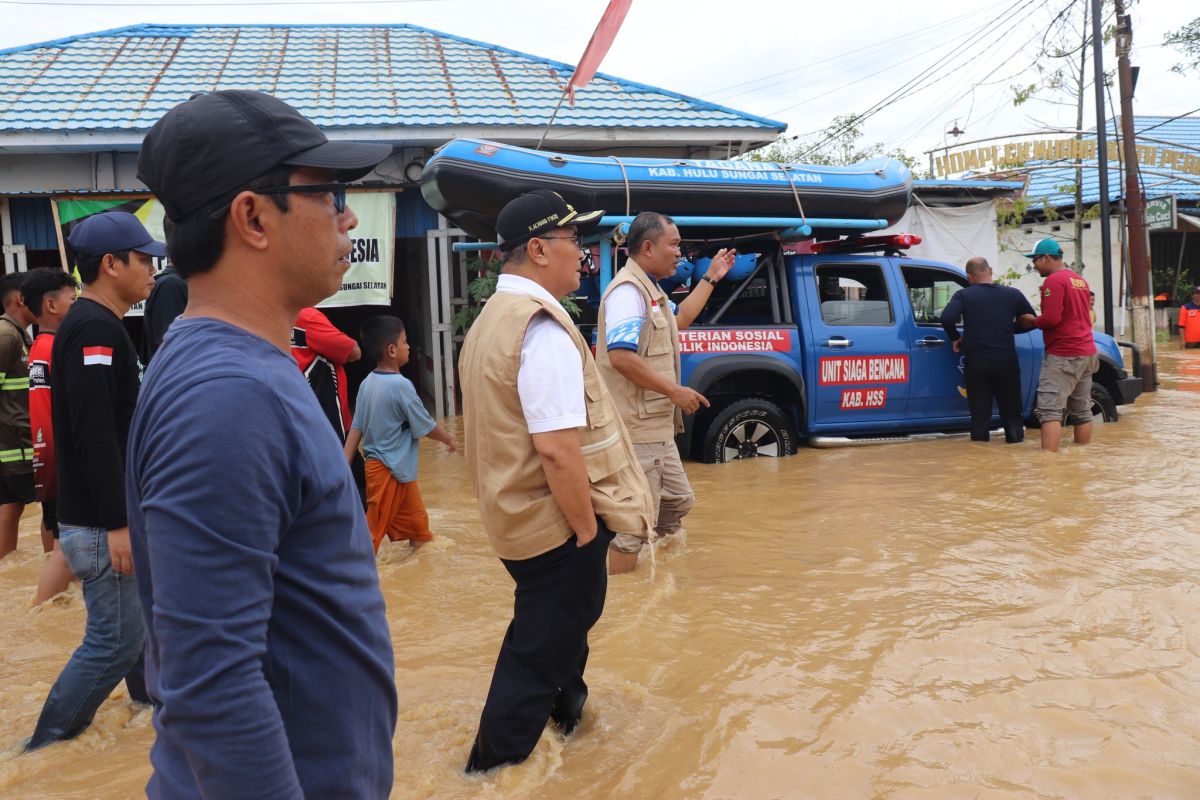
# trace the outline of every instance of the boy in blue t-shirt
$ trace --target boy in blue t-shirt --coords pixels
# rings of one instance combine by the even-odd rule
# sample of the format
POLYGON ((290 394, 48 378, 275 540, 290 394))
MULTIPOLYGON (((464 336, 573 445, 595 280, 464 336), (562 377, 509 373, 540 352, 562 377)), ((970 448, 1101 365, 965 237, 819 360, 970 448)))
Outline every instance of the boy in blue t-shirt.
POLYGON ((385 534, 392 541, 409 540, 414 550, 432 539, 427 514, 416 483, 419 439, 426 436, 444 444, 451 453, 457 450, 456 438, 433 420, 424 407, 412 383, 398 372, 409 360, 409 347, 403 323, 398 317, 378 316, 369 319, 362 325, 361 338, 366 355, 375 359, 376 367, 359 387, 354 416, 344 450, 347 460, 352 460, 361 441, 365 462, 367 501, 367 519, 376 553, 385 534))

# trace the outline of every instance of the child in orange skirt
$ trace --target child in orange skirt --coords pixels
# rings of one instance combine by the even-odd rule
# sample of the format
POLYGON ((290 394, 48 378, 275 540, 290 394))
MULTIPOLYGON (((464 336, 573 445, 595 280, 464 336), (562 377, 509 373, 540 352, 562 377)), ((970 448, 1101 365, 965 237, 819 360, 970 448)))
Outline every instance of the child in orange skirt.
POLYGON ((444 444, 452 454, 458 449, 455 437, 432 419, 419 398, 412 383, 398 372, 409 360, 409 348, 403 323, 398 317, 378 316, 369 319, 362 325, 361 336, 364 353, 376 360, 376 368, 359 387, 354 417, 345 445, 347 461, 352 459, 361 442, 365 463, 368 523, 376 553, 385 535, 392 541, 409 540, 414 549, 432 539, 427 514, 417 485, 418 445, 420 438, 427 436, 444 444))

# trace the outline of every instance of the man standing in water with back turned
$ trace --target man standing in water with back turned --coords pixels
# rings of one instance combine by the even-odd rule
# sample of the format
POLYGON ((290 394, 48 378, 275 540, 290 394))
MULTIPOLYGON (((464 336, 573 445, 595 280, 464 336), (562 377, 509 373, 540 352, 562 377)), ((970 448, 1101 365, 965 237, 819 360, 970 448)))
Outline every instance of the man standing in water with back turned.
POLYGON ((143 142, 137 175, 157 195, 173 225, 167 228, 170 259, 189 285, 188 306, 171 327, 149 370, 130 435, 127 487, 138 586, 147 627, 147 687, 155 705, 150 798, 385 798, 393 788, 392 738, 397 712, 392 646, 365 516, 337 437, 290 354, 291 330, 299 311, 337 292, 349 263, 350 231, 358 223, 341 181, 358 179, 390 153, 390 146, 328 141, 316 126, 282 101, 260 92, 228 90, 197 95, 172 109, 154 125, 143 142))
MULTIPOLYGON (((681 235, 669 216, 643 211, 631 223, 627 241, 629 259, 607 288, 599 310, 597 364, 632 438, 639 463, 648 480, 656 511, 656 532, 660 535, 675 534, 695 501, 673 437, 683 429, 682 413, 693 413, 708 400, 689 387, 681 385, 679 330, 689 327, 702 311, 716 285, 734 264, 735 250, 722 249, 714 256, 704 277, 695 282, 687 298, 676 308, 656 282, 675 273, 680 257, 681 235)), ((642 541, 618 534, 609 555, 611 575, 635 569, 642 541)))
POLYGON ((1024 295, 1016 289, 992 283, 992 269, 985 258, 975 257, 967 261, 966 270, 970 285, 954 294, 942 311, 941 324, 953 344, 954 352, 963 352, 965 360, 964 374, 971 420, 970 436, 972 441, 989 442, 993 402, 997 405, 1003 423, 1006 443, 1021 443, 1024 438, 1024 422, 1022 418, 1021 377, 1014 337, 1015 330, 1026 330, 1033 327, 1035 318, 1034 310, 1024 295), (957 324, 962 317, 965 331, 959 336, 957 324))
POLYGON ((590 349, 556 298, 578 289, 581 252, 578 235, 596 227, 602 211, 579 213, 554 192, 538 189, 507 203, 496 221, 505 263, 496 290, 467 334, 459 362, 464 402, 464 439, 467 462, 489 539, 516 584, 513 616, 502 645, 466 771, 481 771, 527 759, 550 718, 565 736, 578 726, 588 691, 583 676, 589 652, 587 635, 603 611, 607 586, 605 555, 614 531, 646 539, 652 523, 650 494, 627 434, 597 370, 590 349))

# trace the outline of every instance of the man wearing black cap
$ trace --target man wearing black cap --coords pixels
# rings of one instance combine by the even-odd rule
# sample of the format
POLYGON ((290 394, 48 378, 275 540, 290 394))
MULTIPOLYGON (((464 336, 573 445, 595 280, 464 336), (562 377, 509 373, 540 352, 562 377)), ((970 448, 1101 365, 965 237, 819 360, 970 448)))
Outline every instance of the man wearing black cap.
POLYGON ((153 257, 166 256, 165 246, 154 240, 134 214, 115 211, 89 216, 73 229, 68 240, 83 286, 82 295, 70 306, 52 346, 51 406, 59 481, 58 512, 60 546, 72 572, 82 583, 88 618, 84 638, 50 691, 28 746, 31 750, 78 734, 89 725, 99 707, 123 677, 134 700, 148 703, 142 672, 144 624, 136 596, 124 491, 125 455, 130 423, 138 396, 141 371, 134 344, 120 321, 132 305, 145 299, 153 284, 153 257))
POLYGON ((222 91, 196 96, 170 110, 146 135, 139 158, 139 176, 165 206, 170 260, 189 286, 187 309, 171 326, 149 369, 131 431, 127 483, 136 577, 147 626, 147 687, 155 706, 150 797, 382 798, 392 790, 392 740, 397 711, 392 648, 369 531, 340 443, 290 354, 291 326, 301 310, 335 294, 348 267, 356 215, 346 204, 346 181, 360 178, 390 153, 390 146, 329 142, 317 127, 279 99, 251 91, 222 91))
POLYGON ((516 584, 513 616, 500 651, 467 768, 470 773, 525 760, 550 719, 565 736, 578 726, 588 691, 583 675, 588 655, 587 633, 602 614, 607 588, 606 552, 615 532, 647 539, 653 519, 649 489, 626 431, 586 343, 556 299, 579 288, 580 236, 596 228, 602 211, 578 212, 553 191, 540 190, 518 197, 503 208, 496 223, 505 257, 497 288, 466 336, 460 359, 464 404, 465 451, 484 525, 492 545, 516 584))
POLYGON ((35 320, 23 301, 22 286, 26 273, 10 273, 0 278, 0 305, 4 306, 0 320, 0 560, 16 549, 20 518, 26 505, 34 501, 33 453, 28 408, 29 381, 28 358, 32 343, 27 328, 35 320))

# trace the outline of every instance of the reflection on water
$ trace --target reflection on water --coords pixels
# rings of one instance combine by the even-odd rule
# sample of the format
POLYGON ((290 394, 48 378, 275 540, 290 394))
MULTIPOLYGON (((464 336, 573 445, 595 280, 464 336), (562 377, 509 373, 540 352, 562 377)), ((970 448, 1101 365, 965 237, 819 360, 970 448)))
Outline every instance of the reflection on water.
MULTIPOLYGON (((511 603, 511 582, 487 545, 459 458, 424 445, 421 481, 437 540, 415 556, 385 544, 379 561, 396 651, 400 717, 395 741, 397 798, 643 797, 718 798, 1200 797, 1200 550, 1194 454, 1200 428, 1200 353, 1163 356, 1164 387, 1097 432, 1093 446, 1040 454, 1034 436, 1021 446, 944 441, 844 450, 805 450, 793 458, 687 468, 699 497, 684 539, 661 549, 653 583, 645 566, 611 583, 609 606, 595 633, 588 673, 593 695, 581 730, 568 742, 548 731, 529 762, 479 779, 461 775, 511 603)), ((23 520, 21 549, 0 565, 0 637, 6 674, 0 686, 0 796, 27 798, 139 796, 149 774, 147 753, 153 734, 146 713, 133 714, 122 686, 80 739, 18 758, 50 685, 81 634, 84 607, 77 588, 43 608, 28 607, 41 559, 34 514, 23 520)))

